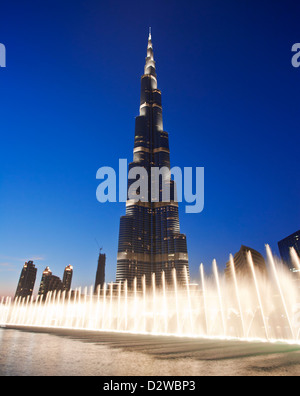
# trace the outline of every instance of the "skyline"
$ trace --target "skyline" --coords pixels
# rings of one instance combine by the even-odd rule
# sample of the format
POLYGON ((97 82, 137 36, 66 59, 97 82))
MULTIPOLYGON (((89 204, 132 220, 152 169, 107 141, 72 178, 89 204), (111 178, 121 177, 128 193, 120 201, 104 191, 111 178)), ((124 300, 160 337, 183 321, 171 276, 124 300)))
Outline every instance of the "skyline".
POLYGON ((117 255, 119 220, 124 211, 123 203, 99 204, 96 199, 96 171, 101 166, 117 167, 119 158, 131 159, 134 139, 134 117, 138 116, 139 86, 143 70, 148 26, 152 27, 160 86, 163 95, 164 121, 170 136, 171 162, 177 166, 205 166, 205 210, 199 215, 185 214, 180 207, 181 228, 187 236, 192 280, 197 278, 201 261, 209 271, 213 258, 224 269, 230 253, 235 254, 243 243, 265 255, 264 243, 268 243, 278 255, 277 242, 299 229, 299 187, 297 183, 298 157, 299 71, 291 66, 291 47, 299 39, 296 26, 298 6, 289 1, 281 5, 266 0, 254 10, 248 2, 227 8, 221 1, 194 3, 190 8, 182 2, 180 9, 167 7, 175 2, 155 3, 149 18, 143 5, 132 2, 132 8, 121 4, 116 11, 110 4, 78 1, 70 8, 53 1, 46 16, 41 5, 25 5, 20 2, 6 4, 0 17, 0 41, 5 44, 7 52, 7 68, 0 70, 2 116, 1 123, 2 136, 0 194, 1 219, 0 230, 0 294, 14 294, 23 264, 32 259, 38 268, 37 284, 45 267, 49 266, 55 275, 61 276, 65 267, 70 264, 74 267, 73 287, 94 285, 98 255, 97 239, 107 257, 107 281, 115 280, 117 255), (12 14, 14 3, 19 3, 20 16, 12 14))

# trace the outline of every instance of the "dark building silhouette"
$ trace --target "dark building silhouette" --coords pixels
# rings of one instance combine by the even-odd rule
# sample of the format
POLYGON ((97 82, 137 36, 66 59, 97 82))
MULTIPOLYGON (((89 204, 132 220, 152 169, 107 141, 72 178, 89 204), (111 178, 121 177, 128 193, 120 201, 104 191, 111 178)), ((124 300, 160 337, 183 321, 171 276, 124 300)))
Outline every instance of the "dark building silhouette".
POLYGON ((97 272, 96 275, 94 291, 96 293, 99 286, 102 288, 105 282, 105 271, 106 259, 106 255, 100 252, 98 260, 97 272))
MULTIPOLYGON (((267 269, 266 265, 265 260, 261 254, 255 250, 246 246, 242 245, 240 251, 235 254, 234 257, 235 270, 237 277, 244 278, 250 277, 251 279, 253 276, 252 271, 247 257, 249 250, 251 253, 255 270, 257 275, 267 276, 267 269)), ((232 279, 232 269, 229 261, 226 265, 225 274, 227 279, 232 279)))
POLYGON ((53 275, 49 267, 46 267, 46 268, 43 272, 38 294, 41 295, 47 294, 46 293, 46 288, 47 278, 53 275))
MULTIPOLYGON (((126 205, 126 215, 121 217, 120 224, 116 282, 128 281, 128 286, 132 287, 133 281, 136 276, 139 289, 142 283, 142 278, 145 274, 147 284, 151 284, 152 273, 156 274, 156 282, 160 283, 162 271, 166 272, 165 277, 167 283, 173 282, 172 271, 175 267, 177 274, 177 282, 181 284, 186 283, 185 266, 189 277, 189 267, 186 236, 180 233, 178 203, 173 200, 177 189, 169 176, 159 181, 159 195, 156 196, 156 200, 151 199, 151 193, 153 182, 150 177, 151 169, 165 167, 170 169, 170 155, 168 134, 163 128, 161 92, 157 87, 157 78, 153 53, 151 34, 149 34, 145 69, 141 81, 140 114, 136 119, 133 162, 129 164, 129 170, 134 170, 135 167, 142 167, 148 172, 148 197, 142 197, 137 203, 137 199, 128 199, 126 205), (169 185, 170 191, 170 199, 164 202, 161 190, 163 185, 169 185)), ((128 180, 128 192, 132 184, 137 180, 128 180)))
POLYGON ((53 275, 49 267, 46 267, 46 268, 43 273, 38 294, 44 296, 44 299, 49 291, 62 291, 63 289, 63 284, 60 278, 56 276, 53 275))
POLYGON ((71 290, 72 279, 73 275, 73 266, 70 265, 65 268, 63 278, 63 291, 65 291, 67 292, 71 290))
POLYGON ((22 270, 17 288, 15 296, 15 298, 19 297, 23 298, 28 296, 32 296, 33 291, 36 279, 37 271, 37 269, 34 264, 33 261, 30 261, 26 262, 22 270))
POLYGON ((278 242, 278 245, 281 257, 284 263, 292 270, 294 270, 294 265, 291 259, 290 253, 290 249, 293 247, 300 258, 300 231, 298 231, 293 234, 278 242))

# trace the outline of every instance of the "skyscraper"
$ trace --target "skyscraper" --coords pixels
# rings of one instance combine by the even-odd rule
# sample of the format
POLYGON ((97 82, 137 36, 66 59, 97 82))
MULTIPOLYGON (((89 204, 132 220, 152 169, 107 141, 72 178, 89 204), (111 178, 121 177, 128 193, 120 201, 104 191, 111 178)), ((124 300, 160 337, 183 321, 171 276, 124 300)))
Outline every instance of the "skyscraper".
POLYGON ((300 230, 278 242, 278 245, 281 257, 284 263, 292 270, 294 269, 294 265, 291 259, 290 252, 290 248, 294 248, 299 257, 300 257, 300 230))
POLYGON ((34 264, 33 261, 30 261, 26 262, 22 270, 17 288, 15 296, 15 298, 19 297, 24 298, 22 297, 32 296, 33 291, 36 279, 37 271, 37 269, 34 264))
MULTIPOLYGON (((240 251, 234 255, 234 259, 235 269, 237 277, 247 278, 248 277, 252 279, 253 275, 247 256, 249 251, 251 253, 255 271, 257 275, 261 275, 266 276, 267 274, 267 269, 265 261, 263 257, 260 253, 253 249, 242 245, 240 251)), ((225 274, 227 279, 232 279, 232 271, 231 266, 229 261, 226 265, 225 274)))
POLYGON ((63 291, 67 291, 66 292, 70 291, 72 282, 73 272, 73 266, 69 265, 65 268, 63 278, 63 291))
MULTIPOLYGON (((116 282, 122 282, 127 280, 130 288, 136 276, 138 287, 141 287, 142 277, 145 276, 147 285, 152 283, 152 274, 155 274, 156 281, 159 285, 164 270, 166 283, 173 282, 173 269, 176 269, 178 283, 186 283, 186 277, 185 266, 189 277, 188 258, 186 236, 180 233, 178 204, 174 199, 176 188, 175 184, 170 178, 163 181, 170 186, 170 200, 163 202, 161 191, 156 200, 151 199, 151 192, 153 181, 150 176, 152 167, 160 168, 165 167, 170 168, 170 157, 168 133, 163 128, 161 92, 157 87, 157 77, 153 51, 151 33, 149 33, 146 62, 141 82, 140 113, 135 122, 135 137, 133 155, 133 162, 129 164, 129 170, 134 170, 135 167, 142 167, 148 172, 148 199, 134 200, 128 199, 126 205, 126 215, 121 217, 120 224, 116 282)), ((128 180, 128 190, 134 181, 128 180)), ((158 186, 160 191, 162 186, 161 179, 158 186)))
POLYGON ((100 252, 98 262, 97 270, 95 282, 94 292, 96 293, 99 286, 102 288, 105 282, 105 271, 106 259, 106 255, 101 253, 101 250, 100 252))
POLYGON ((47 278, 51 276, 52 274, 52 273, 49 267, 46 267, 44 271, 43 272, 41 280, 38 294, 41 295, 47 294, 46 293, 47 278))
POLYGON ((49 267, 46 267, 46 268, 43 273, 42 277, 38 294, 43 296, 45 297, 49 291, 62 291, 63 289, 63 284, 60 278, 56 276, 53 275, 49 267))

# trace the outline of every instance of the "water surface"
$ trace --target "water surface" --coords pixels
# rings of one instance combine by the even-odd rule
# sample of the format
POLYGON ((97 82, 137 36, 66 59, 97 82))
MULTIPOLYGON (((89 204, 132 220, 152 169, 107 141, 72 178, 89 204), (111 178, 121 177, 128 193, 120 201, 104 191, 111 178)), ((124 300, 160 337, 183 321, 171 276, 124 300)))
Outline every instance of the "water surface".
POLYGON ((126 376, 130 375, 145 376, 212 376, 221 375, 231 376, 272 375, 281 375, 298 376, 300 372, 300 346, 260 343, 250 343, 235 341, 221 341, 125 334, 62 330, 52 330, 48 332, 39 332, 34 329, 23 330, 9 329, 0 329, 0 376, 58 376, 63 375, 76 376, 80 375, 89 376, 126 376))

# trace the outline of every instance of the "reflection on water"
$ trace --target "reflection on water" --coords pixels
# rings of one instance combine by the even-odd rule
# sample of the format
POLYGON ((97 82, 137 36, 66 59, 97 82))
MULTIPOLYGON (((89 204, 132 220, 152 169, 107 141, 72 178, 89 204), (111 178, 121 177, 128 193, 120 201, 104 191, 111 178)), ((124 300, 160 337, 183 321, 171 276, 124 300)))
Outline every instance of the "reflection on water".
POLYGON ((133 375, 187 375, 191 376, 214 375, 300 375, 300 347, 291 345, 260 343, 246 343, 231 341, 200 340, 171 337, 161 337, 60 330, 54 330, 51 334, 32 331, 22 331, 10 329, 0 329, 0 375, 4 376, 13 375, 51 375, 55 376, 64 375, 122 376, 133 375))

